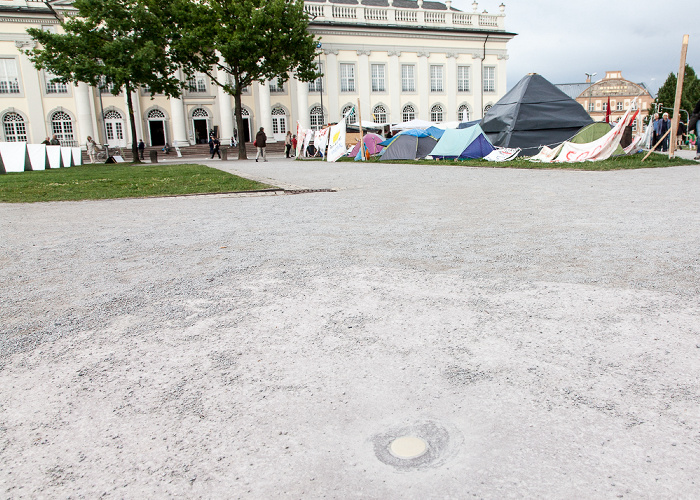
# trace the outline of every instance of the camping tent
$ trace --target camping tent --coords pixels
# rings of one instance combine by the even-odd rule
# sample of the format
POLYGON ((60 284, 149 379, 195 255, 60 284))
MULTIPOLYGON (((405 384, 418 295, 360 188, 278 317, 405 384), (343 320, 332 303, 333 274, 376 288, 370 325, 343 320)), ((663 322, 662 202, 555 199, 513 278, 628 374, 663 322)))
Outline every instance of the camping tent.
POLYGON ((423 158, 429 154, 437 142, 435 138, 429 135, 421 136, 410 134, 400 134, 395 136, 388 146, 381 152, 380 161, 399 160, 413 160, 419 158, 423 158))
MULTIPOLYGON (((384 139, 380 136, 373 133, 368 133, 363 138, 366 150, 368 150, 370 155, 377 154, 382 148, 380 145, 384 139)), ((359 139, 348 156, 355 157, 358 153, 360 148, 360 144, 359 139)))
POLYGON ((583 107, 540 75, 531 73, 523 78, 488 111, 480 123, 481 127, 495 146, 513 148, 522 148, 521 155, 530 156, 536 154, 541 145, 553 146, 571 138, 584 126, 594 122, 583 107))
MULTIPOLYGON (((570 139, 570 142, 578 144, 583 144, 592 142, 602 137, 609 132, 612 128, 611 124, 604 122, 595 122, 582 128, 574 137, 570 139)), ((614 156, 624 155, 625 153, 622 147, 619 144, 613 155, 614 156)))
POLYGON ((478 158, 482 158, 489 154, 495 149, 478 124, 466 129, 450 129, 446 130, 429 155, 435 158, 461 159, 478 158))

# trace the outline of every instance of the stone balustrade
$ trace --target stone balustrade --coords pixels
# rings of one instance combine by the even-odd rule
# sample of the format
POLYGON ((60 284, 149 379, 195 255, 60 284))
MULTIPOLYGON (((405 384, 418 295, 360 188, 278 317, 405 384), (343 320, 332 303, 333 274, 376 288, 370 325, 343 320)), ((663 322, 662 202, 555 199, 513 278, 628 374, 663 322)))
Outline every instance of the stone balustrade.
POLYGON ((450 10, 443 11, 426 9, 422 8, 422 2, 417 2, 417 9, 400 8, 392 6, 384 7, 357 5, 337 4, 326 2, 306 2, 304 7, 312 22, 336 22, 366 24, 374 24, 386 26, 416 25, 440 28, 482 29, 492 31, 505 31, 505 6, 501 5, 499 14, 493 14, 473 12, 458 12, 450 10))

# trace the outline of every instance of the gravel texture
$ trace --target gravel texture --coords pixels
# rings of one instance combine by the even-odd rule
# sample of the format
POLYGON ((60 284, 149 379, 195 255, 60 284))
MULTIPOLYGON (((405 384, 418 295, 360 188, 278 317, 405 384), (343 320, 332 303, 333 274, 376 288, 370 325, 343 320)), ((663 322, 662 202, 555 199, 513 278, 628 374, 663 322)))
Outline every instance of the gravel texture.
POLYGON ((415 498, 692 498, 700 489, 700 166, 607 172, 339 164, 272 159, 267 163, 229 161, 210 164, 284 187, 339 191, 293 195, 215 196, 0 205, 0 496, 4 498, 415 498), (406 432, 423 435, 433 454, 415 467, 392 462, 378 445, 406 432))

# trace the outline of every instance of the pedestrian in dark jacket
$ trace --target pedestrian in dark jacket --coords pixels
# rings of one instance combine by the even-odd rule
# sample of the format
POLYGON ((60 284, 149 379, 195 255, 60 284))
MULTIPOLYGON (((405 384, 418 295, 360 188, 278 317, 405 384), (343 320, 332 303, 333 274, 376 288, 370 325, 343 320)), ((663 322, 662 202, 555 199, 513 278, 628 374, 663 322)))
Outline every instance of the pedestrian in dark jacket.
POLYGON ((688 131, 696 131, 696 136, 697 152, 695 160, 700 160, 700 140, 697 139, 698 134, 700 134, 700 100, 696 104, 692 114, 689 116, 688 131))
POLYGON ((145 142, 141 139, 140 138, 137 146, 139 154, 140 159, 143 160, 144 160, 145 142))
POLYGON ((259 131, 256 135, 255 144, 257 148, 256 163, 261 156, 266 163, 268 161, 265 154, 266 143, 267 137, 262 126, 259 131))
POLYGON ((209 143, 210 152, 209 152, 213 159, 214 149, 214 137, 210 136, 209 138, 208 145, 209 143))
POLYGON ((212 141, 213 144, 212 151, 211 159, 213 159, 215 154, 218 155, 219 159, 221 159, 220 148, 220 142, 218 138, 214 138, 212 141))

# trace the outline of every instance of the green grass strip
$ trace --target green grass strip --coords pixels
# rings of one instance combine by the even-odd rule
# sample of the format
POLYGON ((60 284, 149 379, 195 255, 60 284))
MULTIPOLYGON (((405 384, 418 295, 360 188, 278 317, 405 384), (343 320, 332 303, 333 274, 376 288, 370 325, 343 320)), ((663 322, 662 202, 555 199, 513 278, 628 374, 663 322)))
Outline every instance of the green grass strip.
MULTIPOLYGON (((614 157, 606 160, 571 163, 537 163, 522 159, 503 162, 491 162, 481 159, 459 160, 391 160, 387 162, 380 162, 377 157, 372 157, 369 162, 404 164, 409 164, 449 166, 463 166, 497 168, 540 169, 602 171, 679 166, 696 164, 696 161, 676 157, 669 159, 667 155, 654 153, 643 162, 641 161, 646 152, 627 156, 614 157)), ((343 162, 355 160, 353 158, 343 157, 337 161, 343 162)))
POLYGON ((236 176, 220 170, 196 164, 159 165, 135 164, 121 164, 111 165, 101 164, 99 165, 87 165, 33 172, 11 173, 0 175, 0 202, 33 202, 90 200, 231 192, 240 192, 274 188, 272 186, 236 176))

